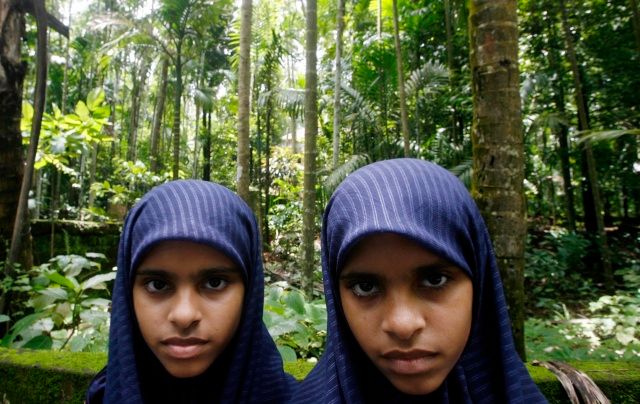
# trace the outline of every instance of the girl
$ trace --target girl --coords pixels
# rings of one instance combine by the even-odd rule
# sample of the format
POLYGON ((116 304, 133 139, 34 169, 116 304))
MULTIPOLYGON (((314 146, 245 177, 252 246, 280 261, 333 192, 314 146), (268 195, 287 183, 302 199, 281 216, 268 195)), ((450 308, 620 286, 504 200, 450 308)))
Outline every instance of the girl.
POLYGON ((121 237, 118 258, 118 271, 113 292, 108 365, 94 378, 87 395, 87 403, 139 403, 143 402, 200 403, 221 402, 225 403, 282 402, 288 398, 294 380, 283 372, 281 358, 262 321, 263 297, 263 273, 259 235, 255 219, 250 209, 238 196, 222 186, 208 182, 189 180, 172 182, 156 187, 144 196, 128 214, 121 237))
POLYGON ((496 403, 546 402, 515 351, 502 287, 487 231, 476 206, 464 186, 450 173, 437 165, 414 159, 398 159, 374 163, 349 175, 333 194, 324 214, 322 236, 323 273, 328 315, 328 341, 325 354, 294 395, 293 402, 355 403, 445 402, 496 403))

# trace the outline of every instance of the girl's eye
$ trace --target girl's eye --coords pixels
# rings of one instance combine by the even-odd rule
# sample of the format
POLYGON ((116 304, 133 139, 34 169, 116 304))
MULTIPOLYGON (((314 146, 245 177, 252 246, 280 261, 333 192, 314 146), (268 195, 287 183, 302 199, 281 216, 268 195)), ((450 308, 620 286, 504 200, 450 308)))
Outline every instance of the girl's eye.
POLYGON ((145 285, 145 286, 148 291, 152 293, 156 293, 165 291, 168 289, 168 285, 165 281, 157 279, 153 280, 149 280, 145 285))
POLYGON ((444 274, 439 273, 437 274, 433 274, 425 276, 422 280, 422 286, 430 288, 439 288, 444 287, 449 280, 448 276, 444 274))
POLYGON ((220 278, 214 277, 215 278, 210 278, 206 280, 205 284, 205 288, 211 290, 220 290, 224 288, 228 283, 228 281, 220 278))
POLYGON ((369 297, 374 295, 380 291, 379 287, 373 282, 369 281, 360 281, 362 282, 357 282, 351 285, 350 288, 355 295, 359 297, 369 297))

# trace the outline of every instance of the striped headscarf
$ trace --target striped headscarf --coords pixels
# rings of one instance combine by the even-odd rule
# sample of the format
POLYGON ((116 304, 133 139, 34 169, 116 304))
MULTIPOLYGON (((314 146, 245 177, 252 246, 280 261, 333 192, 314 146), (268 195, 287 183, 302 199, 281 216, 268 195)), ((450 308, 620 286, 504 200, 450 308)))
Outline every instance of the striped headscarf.
POLYGON ((322 257, 324 285, 328 315, 328 341, 324 355, 294 395, 293 402, 300 403, 425 402, 425 398, 406 395, 400 392, 378 371, 355 341, 340 307, 338 277, 350 250, 361 239, 372 234, 390 232, 412 239, 428 250, 456 265, 468 274, 472 280, 474 293, 471 333, 463 354, 441 387, 426 399, 432 402, 503 403, 546 402, 515 351, 502 285, 486 227, 474 202, 461 182, 446 170, 434 164, 414 159, 397 159, 373 163, 356 171, 347 177, 334 193, 324 213, 322 235, 322 257))
POLYGON ((181 402, 195 403, 208 402, 235 403, 281 403, 288 399, 294 382, 292 378, 284 373, 281 358, 262 320, 264 285, 260 238, 255 218, 249 207, 235 194, 223 186, 209 182, 193 180, 181 180, 163 184, 151 190, 128 213, 121 236, 118 257, 118 271, 113 292, 108 363, 106 369, 98 375, 90 387, 88 394, 89 403, 99 402, 102 394, 106 403, 181 402), (245 282, 245 292, 241 319, 234 339, 204 374, 190 379, 177 379, 167 373, 142 339, 135 317, 132 296, 134 273, 146 253, 157 243, 169 240, 181 240, 205 244, 225 254, 240 268, 245 282))

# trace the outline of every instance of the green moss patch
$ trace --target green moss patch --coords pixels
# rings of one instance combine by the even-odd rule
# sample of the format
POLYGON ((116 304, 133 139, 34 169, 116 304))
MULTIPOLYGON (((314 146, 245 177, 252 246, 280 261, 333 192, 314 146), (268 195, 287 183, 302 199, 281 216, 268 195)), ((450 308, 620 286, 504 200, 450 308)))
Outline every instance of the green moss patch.
MULTIPOLYGON (((0 348, 0 401, 4 396, 11 404, 22 403, 82 403, 87 388, 93 377, 107 362, 107 353, 79 353, 46 351, 14 350, 0 348)), ((589 375, 613 403, 640 403, 640 362, 572 362, 571 365, 589 375)), ((562 387, 554 375, 543 367, 528 365, 528 370, 543 393, 551 403, 569 403, 568 399, 562 387)), ((302 361, 284 363, 284 370, 301 381, 313 368, 315 363, 302 361)))

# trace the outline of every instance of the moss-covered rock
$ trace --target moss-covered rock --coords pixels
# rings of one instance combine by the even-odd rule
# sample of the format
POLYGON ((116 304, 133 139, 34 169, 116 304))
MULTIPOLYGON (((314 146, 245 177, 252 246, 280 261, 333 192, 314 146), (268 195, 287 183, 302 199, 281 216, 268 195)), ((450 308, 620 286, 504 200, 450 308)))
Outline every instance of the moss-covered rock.
MULTIPOLYGON (((11 404, 24 403, 81 403, 87 388, 94 375, 106 364, 107 357, 106 353, 78 353, 47 351, 13 350, 0 348, 0 401, 4 396, 11 404)), ((635 404, 640 402, 640 362, 574 362, 570 364, 588 374, 610 399, 612 403, 631 403, 635 404)), ((551 403, 569 403, 562 387, 554 375, 545 368, 527 365, 534 380, 551 403)), ((303 379, 315 364, 304 361, 284 363, 285 370, 299 380, 303 379)))

